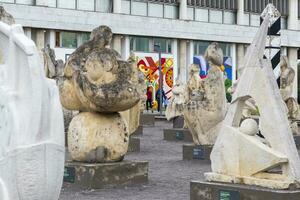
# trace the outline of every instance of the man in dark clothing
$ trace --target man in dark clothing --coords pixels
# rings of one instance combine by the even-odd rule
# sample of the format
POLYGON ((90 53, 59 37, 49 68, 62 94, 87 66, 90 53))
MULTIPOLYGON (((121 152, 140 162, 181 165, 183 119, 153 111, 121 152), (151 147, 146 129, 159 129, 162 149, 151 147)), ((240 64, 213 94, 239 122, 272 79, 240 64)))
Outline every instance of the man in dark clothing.
MULTIPOLYGON (((161 108, 160 101, 160 89, 158 89, 156 93, 156 100, 158 104, 158 105, 157 109, 159 113, 161 108)), ((162 101, 163 103, 166 98, 166 96, 164 90, 162 90, 162 101)))

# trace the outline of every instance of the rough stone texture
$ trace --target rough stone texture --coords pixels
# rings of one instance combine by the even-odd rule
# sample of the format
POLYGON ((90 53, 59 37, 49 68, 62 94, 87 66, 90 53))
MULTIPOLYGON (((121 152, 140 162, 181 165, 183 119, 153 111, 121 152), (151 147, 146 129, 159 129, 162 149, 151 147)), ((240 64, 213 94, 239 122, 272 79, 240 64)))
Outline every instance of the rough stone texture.
POLYGON ((0 21, 1 21, 9 25, 15 24, 15 21, 12 15, 6 12, 4 8, 2 7, 4 6, 0 6, 0 21))
POLYGON ((62 77, 63 75, 64 68, 64 64, 63 60, 56 60, 55 52, 53 49, 52 50, 48 44, 46 47, 42 49, 43 56, 44 60, 44 66, 46 77, 51 78, 58 80, 58 77, 62 77))
POLYGON ((125 162, 106 163, 102 163, 92 164, 85 163, 71 162, 66 163, 66 167, 75 169, 75 178, 74 183, 71 183, 71 187, 78 187, 88 189, 98 189, 110 187, 122 187, 130 185, 144 184, 148 182, 148 162, 123 161, 125 162))
POLYGON ((171 141, 180 141, 189 142, 193 142, 193 139, 191 134, 189 130, 188 129, 178 128, 173 128, 171 129, 164 129, 164 134, 163 132, 164 138, 164 140, 171 141))
POLYGON ((101 112, 118 112, 128 110, 137 104, 140 99, 139 82, 138 73, 134 60, 130 58, 128 62, 121 60, 121 56, 114 50, 109 48, 112 37, 112 33, 109 27, 101 26, 93 30, 90 41, 87 42, 80 46, 75 52, 71 54, 66 64, 64 75, 65 81, 60 87, 61 100, 64 107, 70 110, 90 111, 101 112))
POLYGON ((74 161, 89 162, 109 162, 122 160, 126 153, 128 148, 129 139, 129 135, 127 127, 124 121, 118 113, 112 114, 105 114, 85 112, 81 112, 73 118, 70 124, 68 138, 68 148, 71 156, 74 161))
POLYGON ((165 113, 167 120, 170 120, 183 115, 183 109, 185 101, 184 96, 185 86, 179 81, 181 80, 177 80, 176 83, 172 89, 172 94, 173 94, 168 105, 165 113))
POLYGON ((245 56, 243 66, 245 68, 239 82, 231 104, 224 120, 217 139, 211 154, 212 172, 205 174, 207 180, 212 181, 237 183, 241 183, 266 187, 277 189, 282 189, 289 188, 292 184, 299 188, 300 174, 300 161, 292 133, 287 116, 285 112, 285 105, 283 101, 274 76, 270 61, 263 59, 268 28, 270 19, 273 15, 269 13, 263 22, 258 32, 248 50, 245 56), (260 132, 265 138, 265 143, 256 137, 245 133, 240 127, 244 102, 251 97, 255 100, 260 112, 259 125, 260 132), (281 173, 272 173, 273 168, 278 168, 281 173))
POLYGON ((24 33, 20 25, 10 25, 0 22, 0 51, 3 52, 3 63, 0 68, 0 114, 0 133, 1 137, 0 144, 0 199, 3 200, 54 200, 58 199, 62 185, 65 150, 64 145, 64 133, 62 109, 59 100, 58 90, 54 81, 46 78, 43 71, 42 63, 35 45, 24 33))
POLYGON ((287 107, 288 112, 287 112, 290 122, 293 133, 293 134, 298 135, 298 128, 297 123, 292 120, 299 119, 299 108, 298 104, 296 100, 292 95, 293 95, 293 81, 294 83, 295 72, 292 67, 290 67, 287 56, 281 56, 280 69, 281 73, 280 74, 280 93, 287 107))
POLYGON ((190 200, 224 200, 222 199, 231 200, 298 200, 300 196, 300 190, 274 190, 256 187, 252 187, 240 185, 232 184, 216 183, 212 183, 197 181, 192 181, 190 185, 190 200))
POLYGON ((219 68, 222 64, 223 60, 223 54, 221 49, 217 43, 212 43, 207 49, 205 55, 206 60, 209 62, 210 66, 208 73, 207 78, 203 79, 200 79, 199 72, 200 68, 196 65, 192 65, 189 78, 187 85, 185 99, 186 97, 186 104, 183 111, 184 115, 185 122, 188 128, 192 132, 193 140, 196 145, 210 145, 214 144, 218 131, 220 127, 220 123, 224 118, 226 111, 227 101, 226 101, 224 81, 223 74, 219 68))
MULTIPOLYGON (((110 162, 122 160, 127 151, 129 142, 129 135, 139 127, 140 107, 139 103, 142 95, 142 79, 139 75, 136 66, 136 62, 132 55, 128 61, 123 61, 118 52, 110 48, 112 37, 112 32, 110 28, 106 26, 101 26, 92 30, 91 39, 83 44, 71 54, 65 66, 63 79, 59 81, 60 89, 60 97, 63 105, 66 109, 73 110, 79 110, 81 113, 72 119, 68 133, 69 150, 74 161, 89 162, 110 162)), ((53 56, 49 56, 48 60, 53 61, 53 56)))
POLYGON ((142 146, 141 151, 137 153, 133 152, 126 155, 124 161, 137 161, 144 160, 149 161, 149 182, 146 184, 141 184, 134 187, 114 188, 95 190, 82 190, 71 187, 66 184, 59 199, 61 200, 170 200, 185 200, 189 199, 189 192, 190 188, 189 183, 192 180, 204 180, 203 173, 210 170, 210 165, 205 162, 190 160, 182 161, 182 143, 171 142, 163 140, 163 129, 172 128, 172 123, 167 121, 157 121, 154 127, 144 127, 144 134, 140 137, 142 146))
POLYGON ((200 145, 188 144, 184 144, 183 147, 183 160, 202 160, 206 161, 210 163, 210 155, 213 147, 210 145, 200 145))

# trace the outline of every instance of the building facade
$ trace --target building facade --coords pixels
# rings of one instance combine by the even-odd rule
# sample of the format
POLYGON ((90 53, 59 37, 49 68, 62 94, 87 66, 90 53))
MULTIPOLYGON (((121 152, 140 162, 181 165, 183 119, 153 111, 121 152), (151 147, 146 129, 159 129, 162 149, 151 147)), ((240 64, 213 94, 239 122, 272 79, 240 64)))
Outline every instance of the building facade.
MULTIPOLYGON (((186 83, 190 64, 194 62, 197 56, 203 55, 206 48, 211 42, 219 42, 232 70, 231 79, 235 80, 239 73, 239 68, 247 47, 254 37, 260 23, 260 14, 268 3, 273 3, 282 14, 281 23, 281 37, 282 53, 288 56, 291 65, 297 73, 297 63, 299 58, 300 36, 300 0, 0 0, 0 4, 15 17, 16 22, 23 25, 26 35, 34 40, 40 49, 49 44, 55 51, 57 58, 65 60, 79 45, 88 40, 92 29, 100 25, 109 25, 114 33, 113 46, 126 60, 132 51, 140 58, 139 63, 146 73, 152 65, 157 65, 158 56, 155 50, 156 44, 160 46, 165 63, 171 70, 164 71, 167 86, 172 87, 168 81, 178 79, 186 83)), ((294 96, 297 97, 297 77, 295 81, 294 96)))

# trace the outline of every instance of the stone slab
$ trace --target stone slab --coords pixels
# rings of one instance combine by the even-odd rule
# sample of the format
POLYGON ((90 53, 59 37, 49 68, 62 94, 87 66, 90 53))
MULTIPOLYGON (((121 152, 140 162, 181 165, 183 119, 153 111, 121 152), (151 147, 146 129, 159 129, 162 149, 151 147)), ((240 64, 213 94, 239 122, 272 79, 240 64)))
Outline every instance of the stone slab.
POLYGON ((128 152, 140 152, 140 138, 134 137, 130 137, 129 141, 128 152))
POLYGON ((148 162, 140 161, 121 161, 123 162, 107 163, 98 163, 94 164, 75 162, 66 162, 65 167, 64 182, 70 184, 71 187, 86 189, 97 189, 113 187, 121 187, 133 185, 146 184, 148 181, 148 162))
POLYGON ((155 118, 155 120, 160 121, 167 121, 167 119, 165 115, 156 115, 155 118))
POLYGON ((298 136, 294 136, 294 138, 297 149, 300 149, 300 135, 296 135, 298 136))
POLYGON ((180 116, 176 117, 173 119, 173 128, 183 128, 184 124, 184 117, 180 116))
POLYGON ((153 114, 141 114, 140 119, 140 125, 145 126, 154 126, 155 124, 155 115, 153 114))
POLYGON ((177 129, 174 128, 170 129, 164 129, 164 140, 171 141, 178 141, 189 142, 193 142, 192 136, 188 129, 176 128, 177 129))
POLYGON ((139 136, 143 135, 143 126, 139 126, 135 132, 130 135, 134 136, 139 136))
POLYGON ((275 190, 259 187, 248 186, 244 185, 230 184, 218 183, 212 182, 192 181, 190 184, 190 200, 300 200, 300 190, 275 190))
POLYGON ((210 154, 212 150, 213 146, 209 145, 200 145, 188 144, 184 144, 183 147, 183 160, 201 160, 210 162, 210 154))

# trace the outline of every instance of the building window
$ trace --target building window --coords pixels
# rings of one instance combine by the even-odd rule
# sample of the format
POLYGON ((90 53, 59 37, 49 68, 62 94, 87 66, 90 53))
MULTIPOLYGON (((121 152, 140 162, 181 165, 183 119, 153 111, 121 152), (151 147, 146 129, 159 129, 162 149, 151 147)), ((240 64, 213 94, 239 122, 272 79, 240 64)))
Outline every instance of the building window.
POLYGON ((283 16, 287 16, 288 14, 288 1, 286 0, 244 0, 244 10, 245 12, 258 13, 262 13, 266 6, 270 3, 274 4, 274 5, 281 14, 283 16))
POLYGON ((159 45, 161 49, 162 53, 172 53, 172 47, 171 42, 173 42, 169 39, 163 38, 159 38, 141 37, 131 37, 130 40, 130 50, 133 51, 149 52, 153 52, 155 48, 154 47, 155 45, 159 45))
POLYGON ((73 49, 78 47, 84 43, 90 40, 90 33, 88 32, 74 32, 60 31, 62 32, 57 31, 55 35, 55 46, 58 47, 67 48, 71 48, 73 49))
POLYGON ((35 4, 35 1, 33 0, 16 0, 16 3, 19 4, 33 5, 35 4))
MULTIPOLYGON (((171 45, 171 41, 170 39, 158 38, 154 38, 153 41, 153 45, 158 45, 160 46, 162 52, 165 53, 172 53, 171 45)), ((154 50, 154 46, 153 47, 154 50)))
POLYGON ((130 40, 130 50, 135 51, 149 52, 150 51, 149 47, 150 39, 145 37, 131 37, 130 40))
MULTIPOLYGON (((195 41, 194 44, 194 55, 204 55, 207 48, 210 44, 212 42, 204 41, 195 41)), ((218 42, 223 52, 223 55, 226 57, 231 57, 231 44, 229 43, 218 42)))
POLYGON ((199 7, 203 7, 216 9, 227 10, 234 10, 234 12, 237 8, 237 6, 238 0, 187 0, 187 4, 190 6, 199 7))

